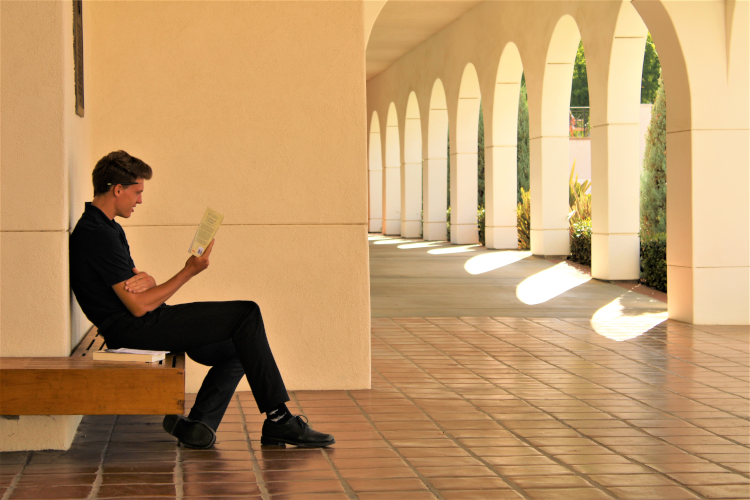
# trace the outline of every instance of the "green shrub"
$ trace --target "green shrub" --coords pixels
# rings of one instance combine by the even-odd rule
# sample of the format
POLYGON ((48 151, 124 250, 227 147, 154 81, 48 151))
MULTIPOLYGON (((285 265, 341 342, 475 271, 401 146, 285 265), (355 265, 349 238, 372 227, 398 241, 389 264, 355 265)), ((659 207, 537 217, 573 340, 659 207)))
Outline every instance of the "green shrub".
POLYGON ((522 202, 517 204, 517 216, 518 238, 518 249, 525 250, 530 249, 530 192, 521 187, 520 189, 522 198, 522 202))
POLYGON ((571 250, 570 260, 587 266, 591 266, 591 239, 592 231, 590 218, 582 221, 573 223, 570 228, 571 236, 570 242, 571 250))
POLYGON ((659 233, 653 235, 642 237, 640 245, 641 267, 641 282, 650 287, 654 288, 663 292, 667 292, 666 240, 666 233, 659 233))
POLYGON ((450 242, 451 240, 451 208, 452 207, 448 206, 447 211, 447 241, 450 242))

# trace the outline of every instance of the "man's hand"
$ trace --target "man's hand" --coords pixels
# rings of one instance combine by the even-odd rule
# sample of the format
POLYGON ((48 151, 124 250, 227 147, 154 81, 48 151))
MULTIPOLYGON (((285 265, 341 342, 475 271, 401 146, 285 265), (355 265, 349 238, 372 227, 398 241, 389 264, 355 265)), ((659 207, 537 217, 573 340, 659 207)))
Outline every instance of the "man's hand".
POLYGON ((134 317, 141 317, 157 308, 167 300, 194 276, 206 269, 210 263, 208 259, 213 247, 213 240, 207 248, 204 254, 200 257, 191 256, 187 261, 184 268, 168 281, 158 286, 153 286, 153 279, 145 273, 139 273, 131 279, 116 284, 112 287, 118 297, 134 317), (130 291, 128 283, 133 281, 133 290, 137 287, 145 287, 139 292, 130 291))
POLYGON ((153 277, 144 272, 139 272, 137 268, 133 268, 134 276, 124 282, 125 291, 132 293, 141 293, 156 286, 156 282, 153 277))
POLYGON ((192 277, 198 274, 206 269, 209 265, 209 257, 213 248, 215 240, 212 240, 206 249, 206 251, 199 257, 192 255, 190 256, 185 265, 185 269, 189 274, 192 277))

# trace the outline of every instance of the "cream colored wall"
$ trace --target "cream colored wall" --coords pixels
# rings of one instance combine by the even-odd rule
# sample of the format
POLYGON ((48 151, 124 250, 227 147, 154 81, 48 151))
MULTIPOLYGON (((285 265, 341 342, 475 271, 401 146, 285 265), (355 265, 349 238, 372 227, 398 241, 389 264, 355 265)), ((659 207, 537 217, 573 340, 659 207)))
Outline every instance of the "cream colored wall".
MULTIPOLYGON (((77 183, 69 183, 69 178, 86 158, 86 120, 75 116, 72 27, 72 4, 68 2, 42 2, 3 2, 0 12, 2 38, 1 115, 2 126, 0 168, 3 182, 0 186, 0 243, 2 247, 0 301, 0 356, 68 356, 84 326, 71 311, 68 270, 69 190, 76 190, 77 183)), ((70 444, 81 416, 22 416, 17 420, 0 419, 0 451, 31 449, 66 449, 70 444)))
MULTIPOLYGON (((164 281, 178 271, 188 256, 186 249, 206 205, 226 215, 207 271, 184 287, 169 304, 205 300, 255 300, 266 318, 269 339, 289 389, 364 389, 370 385, 369 290, 367 235, 367 170, 364 71, 363 11, 361 2, 154 2, 145 9, 141 3, 96 2, 90 6, 93 21, 87 34, 91 43, 87 111, 91 121, 93 161, 114 149, 123 149, 152 165, 154 178, 145 184, 144 201, 131 219, 123 222, 136 266, 164 281)), ((191 364, 188 368, 188 391, 196 391, 207 369, 191 364)))
MULTIPOLYGON (((638 181, 640 149, 638 82, 646 31, 651 32, 660 55, 669 104, 667 128, 669 193, 668 200, 670 317, 699 324, 750 324, 750 164, 748 39, 749 1, 681 2, 638 0, 630 2, 588 1, 554 2, 484 2, 439 32, 368 81, 368 116, 377 111, 382 123, 384 112, 393 102, 402 138, 407 97, 414 91, 423 117, 427 115, 432 86, 439 80, 444 83, 452 141, 463 133, 456 128, 476 126, 461 119, 459 100, 461 80, 468 63, 476 68, 483 103, 485 126, 485 171, 493 189, 501 192, 505 162, 499 148, 514 144, 490 143, 505 134, 494 132, 495 125, 512 122, 494 114, 512 107, 495 105, 495 99, 503 99, 500 82, 498 68, 504 50, 512 43, 518 47, 527 84, 530 120, 532 205, 532 253, 539 254, 567 253, 567 112, 573 56, 581 34, 586 52, 593 125, 592 142, 593 225, 592 274, 600 279, 634 279, 638 277, 638 181), (721 196, 727 217, 714 218, 716 196, 721 196), (726 240, 716 239, 715 234, 726 235, 726 240)), ((490 206, 503 200, 487 199, 489 225, 510 211, 490 206)), ((504 239, 498 234, 488 234, 488 244, 494 246, 504 239)), ((428 159, 428 141, 423 141, 423 158, 428 159)))

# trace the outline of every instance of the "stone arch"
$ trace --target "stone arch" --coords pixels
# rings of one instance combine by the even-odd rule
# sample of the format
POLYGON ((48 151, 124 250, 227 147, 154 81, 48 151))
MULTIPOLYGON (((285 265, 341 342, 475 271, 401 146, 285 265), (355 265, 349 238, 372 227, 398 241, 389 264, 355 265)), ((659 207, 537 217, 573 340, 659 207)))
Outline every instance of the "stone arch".
POLYGON ((385 135, 385 159, 383 173, 383 234, 390 235, 401 235, 401 170, 399 133, 397 112, 395 104, 391 101, 388 111, 385 135))
POLYGON ((412 90, 409 96, 405 115, 404 134, 404 162, 401 169, 401 236, 413 238, 422 236, 422 132, 419 107, 416 95, 412 90))
POLYGON ((442 241, 447 239, 447 162, 447 145, 449 122, 445 91, 441 80, 437 78, 433 85, 430 99, 427 129, 427 156, 423 164, 423 214, 424 218, 423 235, 424 240, 442 241))
POLYGON ((504 48, 500 58, 494 91, 492 121, 492 137, 485 137, 485 243, 487 248, 499 248, 514 249, 518 246, 516 203, 517 181, 517 132, 520 86, 523 74, 523 66, 519 50, 513 42, 509 42, 504 48))
POLYGON ((379 121, 377 111, 374 111, 372 115, 369 137, 368 170, 368 214, 368 232, 382 232, 383 220, 382 206, 383 200, 383 176, 382 145, 379 121))
POLYGON ((475 67, 469 62, 464 69, 460 86, 456 117, 455 138, 451 146, 450 182, 451 202, 451 243, 457 244, 478 243, 477 219, 477 198, 478 179, 477 164, 478 160, 477 147, 478 122, 481 97, 479 81, 475 67))
POLYGON ((530 141, 531 164, 530 169, 530 189, 532 198, 531 223, 531 252, 536 255, 568 255, 570 248, 567 216, 569 212, 568 195, 569 165, 569 111, 575 55, 581 38, 576 22, 572 16, 566 14, 559 19, 554 29, 547 51, 543 77, 540 116, 540 137, 532 137, 530 141))

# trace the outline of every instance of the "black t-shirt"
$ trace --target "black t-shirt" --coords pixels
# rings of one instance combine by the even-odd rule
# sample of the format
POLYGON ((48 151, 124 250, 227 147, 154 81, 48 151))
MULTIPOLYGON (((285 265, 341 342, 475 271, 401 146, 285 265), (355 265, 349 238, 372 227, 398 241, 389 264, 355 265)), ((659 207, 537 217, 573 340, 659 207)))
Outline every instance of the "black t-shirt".
POLYGON ((69 247, 70 251, 70 283, 77 300, 87 318, 99 328, 107 318, 129 312, 111 286, 135 276, 132 270, 135 266, 131 256, 125 233, 120 225, 106 216, 101 210, 90 203, 86 203, 84 212, 70 237, 69 247))

